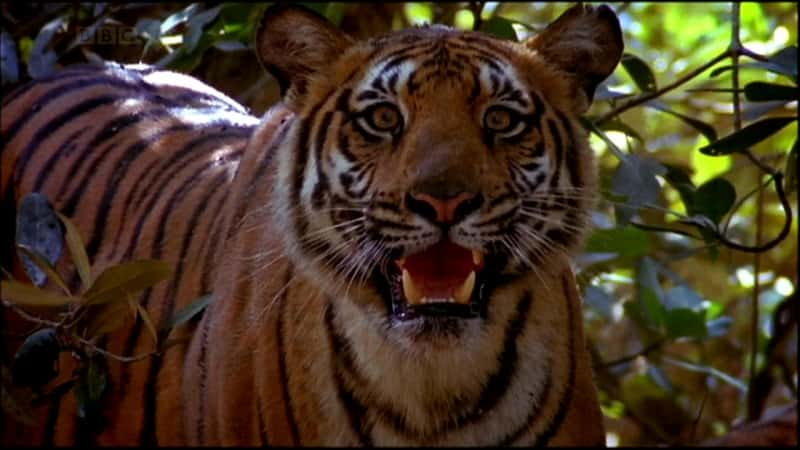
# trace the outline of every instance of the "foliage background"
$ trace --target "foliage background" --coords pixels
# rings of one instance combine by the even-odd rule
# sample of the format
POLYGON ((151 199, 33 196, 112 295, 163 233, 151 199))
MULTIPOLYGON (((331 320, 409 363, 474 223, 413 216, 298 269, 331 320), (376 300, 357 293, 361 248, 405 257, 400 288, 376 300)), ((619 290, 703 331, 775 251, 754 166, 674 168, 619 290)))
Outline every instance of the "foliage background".
MULTIPOLYGON (((789 2, 739 4, 739 21, 731 3, 685 3, 611 2, 621 21, 628 57, 601 88, 586 119, 593 124, 592 145, 599 158, 604 197, 593 214, 596 230, 576 265, 585 299, 585 322, 606 421, 608 445, 641 445, 691 443, 727 432, 736 422, 761 417, 766 408, 797 401, 797 221, 793 221, 789 234, 770 250, 752 253, 728 248, 708 230, 716 227, 727 240, 753 247, 780 235, 786 216, 769 176, 758 165, 783 172, 790 204, 796 206, 797 126, 797 5, 789 2), (741 46, 763 59, 779 54, 768 63, 745 56, 739 58, 740 70, 720 70, 733 62, 729 57, 697 72, 737 42, 731 39, 737 26, 741 46), (753 123, 757 136, 739 134, 720 144, 715 157, 700 149, 753 123), (788 117, 775 134, 767 133, 763 119, 788 117), (735 76, 741 90, 737 106, 732 90, 735 76), (662 93, 663 88, 685 77, 689 79, 662 93)), ((2 2, 2 93, 32 78, 38 78, 71 63, 106 60, 153 64, 191 74, 223 91, 259 115, 279 98, 276 81, 261 69, 252 51, 252 31, 265 5, 228 3, 64 3, 2 2)), ((455 2, 451 3, 307 3, 345 31, 359 39, 424 22, 437 22, 518 39, 540 30, 571 5, 564 3, 455 2)))

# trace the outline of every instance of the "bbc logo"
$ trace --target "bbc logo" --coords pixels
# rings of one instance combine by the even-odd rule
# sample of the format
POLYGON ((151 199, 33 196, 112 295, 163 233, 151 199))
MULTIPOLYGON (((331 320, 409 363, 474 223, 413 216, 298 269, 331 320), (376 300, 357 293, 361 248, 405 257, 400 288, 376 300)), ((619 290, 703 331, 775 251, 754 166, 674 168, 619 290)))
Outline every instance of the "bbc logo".
POLYGON ((78 28, 78 44, 109 45, 128 45, 139 44, 140 42, 133 27, 103 27, 93 28, 78 28))

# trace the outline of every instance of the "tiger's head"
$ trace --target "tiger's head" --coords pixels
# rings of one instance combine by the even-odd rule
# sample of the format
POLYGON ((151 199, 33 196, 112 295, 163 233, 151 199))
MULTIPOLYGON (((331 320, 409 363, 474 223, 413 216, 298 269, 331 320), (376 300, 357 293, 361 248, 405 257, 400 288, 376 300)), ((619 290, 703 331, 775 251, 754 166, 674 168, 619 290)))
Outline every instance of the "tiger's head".
POLYGON ((624 49, 617 17, 608 7, 574 6, 538 35, 520 43, 437 25, 419 27, 357 42, 311 11, 281 5, 268 10, 258 31, 257 50, 262 64, 279 80, 286 105, 295 115, 284 132, 275 191, 275 215, 292 259, 333 298, 351 303, 385 333, 401 340, 446 345, 478 330, 500 305, 494 294, 508 284, 546 269, 556 254, 574 252, 586 230, 586 217, 595 187, 594 162, 578 117, 589 107, 596 86, 614 70, 624 49))

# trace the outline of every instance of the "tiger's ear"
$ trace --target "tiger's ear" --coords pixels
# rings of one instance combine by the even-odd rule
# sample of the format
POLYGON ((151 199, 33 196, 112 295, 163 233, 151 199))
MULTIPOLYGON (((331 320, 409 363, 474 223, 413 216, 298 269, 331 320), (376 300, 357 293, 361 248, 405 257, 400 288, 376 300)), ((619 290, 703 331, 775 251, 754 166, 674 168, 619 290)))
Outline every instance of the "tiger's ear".
POLYGON ((524 45, 533 50, 572 81, 573 86, 580 95, 576 102, 576 108, 582 112, 589 108, 597 85, 611 74, 620 60, 624 46, 619 22, 615 13, 606 5, 593 7, 579 3, 568 10, 537 35, 524 41, 524 45))
POLYGON ((301 96, 305 93, 309 78, 315 74, 323 71, 352 44, 352 39, 315 12, 303 7, 278 3, 266 9, 256 33, 256 48, 259 60, 266 70, 276 78, 281 88, 281 94, 285 99, 301 96))

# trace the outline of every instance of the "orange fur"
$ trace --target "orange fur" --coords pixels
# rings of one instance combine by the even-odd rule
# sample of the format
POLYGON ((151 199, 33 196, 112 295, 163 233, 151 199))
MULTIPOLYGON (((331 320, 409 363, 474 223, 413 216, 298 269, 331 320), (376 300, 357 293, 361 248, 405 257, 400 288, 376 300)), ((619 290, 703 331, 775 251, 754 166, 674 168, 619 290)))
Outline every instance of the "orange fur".
MULTIPOLYGON (((568 261, 587 231, 585 216, 596 185, 592 155, 578 117, 588 107, 595 85, 613 71, 623 50, 617 21, 608 8, 574 7, 538 37, 521 44, 439 27, 413 29, 357 43, 308 11, 282 6, 268 10, 258 33, 259 58, 281 82, 285 101, 271 109, 259 123, 218 94, 173 74, 110 68, 70 72, 30 85, 6 101, 3 117, 2 190, 5 207, 14 208, 25 194, 38 189, 75 220, 90 246, 94 271, 130 259, 160 257, 177 269, 176 277, 142 296, 155 322, 163 319, 208 291, 215 299, 201 317, 173 333, 189 342, 170 348, 162 357, 126 365, 109 364, 114 388, 107 402, 108 427, 98 435, 86 434, 75 417, 73 393, 42 411, 42 424, 28 442, 53 443, 196 445, 353 445, 604 444, 603 426, 582 331, 581 303, 568 261), (403 323, 388 307, 398 301, 390 268, 398 258, 429 248, 434 235, 488 256, 472 299, 485 310, 471 320, 433 318, 403 323), (426 209, 408 198, 470 198, 452 213, 461 221, 436 228, 426 209), (377 130, 369 111, 378 97, 398 114, 391 130, 377 130), (513 128, 490 130, 484 117, 490 108, 499 107, 513 128), (108 97, 100 103, 65 117, 70 108, 108 97), (344 230, 349 225, 359 237, 347 241, 344 230), (503 208, 523 210, 503 220, 503 208), (26 115, 39 101, 45 104, 37 114, 26 115), (551 203, 526 210, 523 203, 551 203), (209 98, 191 95, 195 89, 204 90, 209 98), (52 94, 72 88, 77 95, 52 94), (204 100, 214 105, 200 114, 204 100), (47 167, 46 182, 36 185, 47 167), (404 243, 390 249, 392 238, 404 243)), ((153 346, 139 325, 131 325, 110 336, 105 346, 114 353, 145 352, 153 346)))

